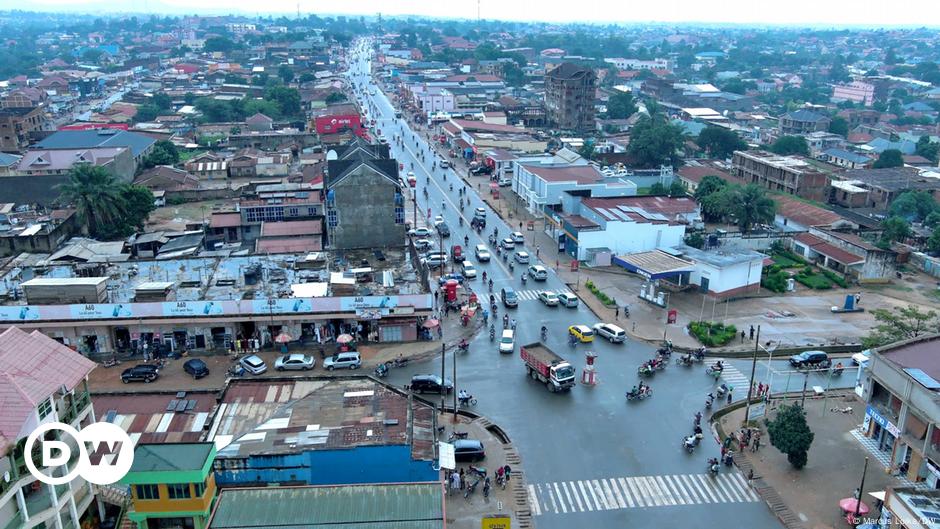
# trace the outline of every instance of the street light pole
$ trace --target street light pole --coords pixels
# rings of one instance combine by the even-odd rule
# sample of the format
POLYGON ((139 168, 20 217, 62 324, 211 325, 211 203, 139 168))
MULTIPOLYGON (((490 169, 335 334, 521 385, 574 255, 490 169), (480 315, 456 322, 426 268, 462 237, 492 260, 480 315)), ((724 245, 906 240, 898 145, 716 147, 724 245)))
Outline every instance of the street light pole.
POLYGON ((749 387, 747 395, 746 409, 743 426, 746 426, 749 419, 749 412, 754 385, 754 380, 756 368, 756 364, 760 341, 760 332, 761 328, 758 324, 754 351, 752 361, 752 367, 749 382, 749 387))
POLYGON ((445 403, 446 391, 444 381, 445 381, 446 365, 445 367, 446 350, 445 345, 442 338, 442 342, 441 379, 441 413, 443 414, 445 410, 445 403))
POLYGON ((860 511, 861 499, 864 488, 865 480, 867 471, 867 467, 869 462, 869 458, 865 456, 865 459, 861 481, 856 499, 856 503, 854 515, 853 519, 857 520, 859 516, 860 511))

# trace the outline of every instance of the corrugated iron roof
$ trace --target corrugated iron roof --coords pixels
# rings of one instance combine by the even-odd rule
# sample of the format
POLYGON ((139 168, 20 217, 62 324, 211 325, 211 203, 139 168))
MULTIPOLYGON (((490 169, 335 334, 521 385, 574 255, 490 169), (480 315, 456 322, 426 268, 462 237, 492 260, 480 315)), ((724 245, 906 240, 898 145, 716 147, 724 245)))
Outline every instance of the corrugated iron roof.
POLYGON ((221 492, 209 525, 210 529, 243 529, 263 527, 287 529, 443 529, 445 525, 443 507, 443 486, 439 483, 416 483, 411 484, 357 485, 314 487, 282 487, 272 488, 226 489, 221 492))

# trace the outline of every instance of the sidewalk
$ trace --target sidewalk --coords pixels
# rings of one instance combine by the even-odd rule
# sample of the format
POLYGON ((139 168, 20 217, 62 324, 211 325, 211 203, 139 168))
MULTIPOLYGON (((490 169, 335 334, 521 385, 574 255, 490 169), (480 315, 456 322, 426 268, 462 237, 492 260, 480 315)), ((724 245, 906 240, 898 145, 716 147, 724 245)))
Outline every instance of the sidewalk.
MULTIPOLYGON (((902 481, 886 473, 884 465, 851 434, 859 427, 865 412, 865 405, 849 391, 827 398, 807 397, 805 406, 808 424, 815 435, 809 454, 807 466, 801 470, 793 469, 783 454, 771 445, 763 420, 759 421, 762 432, 761 447, 756 454, 747 449, 744 454, 735 453, 735 462, 745 476, 752 468, 755 478, 752 483, 778 517, 789 528, 803 527, 807 529, 844 529, 848 527, 838 508, 839 500, 852 496, 854 490, 859 486, 865 457, 870 457, 862 501, 874 509, 875 500, 867 493, 884 490, 889 486, 909 485, 906 479, 902 481), (851 406, 853 412, 847 414, 829 410, 851 406)), ((740 428, 745 412, 743 407, 721 417, 719 424, 723 433, 733 432, 740 428)), ((768 406, 768 418, 774 418, 776 406, 783 405, 784 401, 777 401, 768 406)))

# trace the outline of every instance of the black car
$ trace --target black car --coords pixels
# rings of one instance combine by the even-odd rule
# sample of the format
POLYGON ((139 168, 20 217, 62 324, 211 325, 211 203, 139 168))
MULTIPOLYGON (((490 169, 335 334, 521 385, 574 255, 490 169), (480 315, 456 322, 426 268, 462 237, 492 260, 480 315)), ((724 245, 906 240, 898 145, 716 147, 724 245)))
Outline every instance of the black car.
POLYGON ((473 168, 470 171, 471 174, 476 176, 483 175, 487 175, 492 173, 493 168, 489 166, 484 164, 485 165, 480 165, 473 168))
POLYGON ((816 367, 827 368, 831 366, 831 361, 826 353, 822 351, 814 350, 816 351, 806 351, 790 357, 789 361, 791 365, 798 368, 805 367, 816 367))
POLYGON ((121 379, 123 383, 128 383, 132 381, 141 381, 149 383, 156 379, 159 375, 154 366, 148 365, 138 365, 124 370, 121 375, 121 379))
POLYGON ((191 359, 184 363, 183 368, 185 372, 191 375, 194 379, 198 379, 208 375, 209 374, 209 370, 205 362, 200 359, 191 359))
POLYGON ((451 232, 448 225, 444 223, 439 223, 436 227, 437 230, 442 237, 449 237, 451 233, 451 232))
POLYGON ((438 394, 442 393, 442 385, 444 388, 444 392, 449 393, 453 390, 453 383, 448 379, 444 379, 442 384, 442 378, 436 375, 415 375, 412 379, 409 388, 416 393, 434 393, 438 394))
POLYGON ((485 458, 485 450, 481 441, 472 439, 460 439, 453 442, 456 462, 471 462, 480 461, 485 458))

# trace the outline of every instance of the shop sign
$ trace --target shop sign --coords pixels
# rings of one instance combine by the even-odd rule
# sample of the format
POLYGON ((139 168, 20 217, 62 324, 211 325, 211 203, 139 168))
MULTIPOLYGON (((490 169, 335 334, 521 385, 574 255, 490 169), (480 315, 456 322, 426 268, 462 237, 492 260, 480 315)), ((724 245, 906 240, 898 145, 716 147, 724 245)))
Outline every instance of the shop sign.
POLYGON ((342 311, 359 311, 363 309, 389 309, 397 307, 398 303, 398 298, 394 296, 358 296, 354 297, 345 297, 341 299, 340 307, 342 311))
POLYGON ((870 404, 866 409, 866 415, 870 416, 877 424, 886 430, 895 437, 900 437, 900 432, 899 428, 884 417, 874 408, 870 404))

